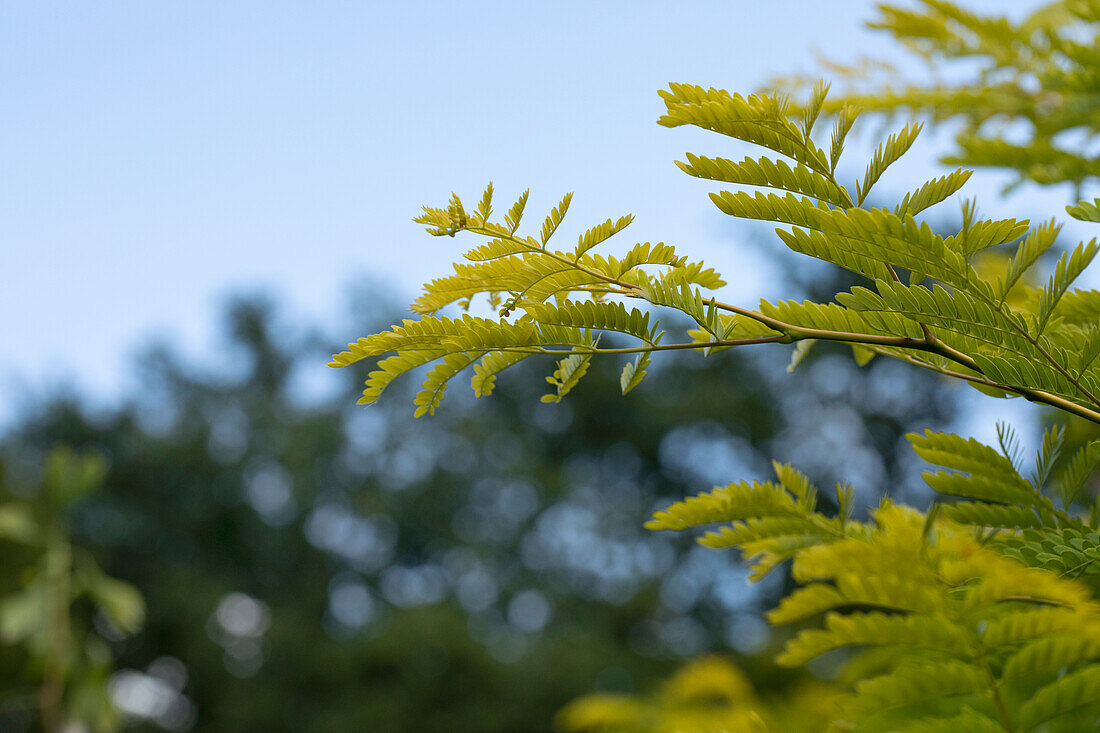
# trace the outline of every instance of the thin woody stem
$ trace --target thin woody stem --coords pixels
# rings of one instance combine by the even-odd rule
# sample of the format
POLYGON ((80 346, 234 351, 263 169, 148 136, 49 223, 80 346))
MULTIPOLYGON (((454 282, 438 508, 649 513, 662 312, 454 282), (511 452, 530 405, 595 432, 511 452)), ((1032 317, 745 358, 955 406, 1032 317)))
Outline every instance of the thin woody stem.
MULTIPOLYGON (((588 349, 585 353, 620 354, 749 345, 768 343, 792 343, 800 340, 813 339, 863 345, 871 347, 891 347, 919 351, 939 355, 978 373, 977 377, 914 360, 910 362, 946 375, 988 385, 1022 396, 1030 401, 1055 407, 1100 424, 1100 411, 1088 408, 1047 392, 1020 386, 1002 385, 985 379, 979 366, 972 357, 949 346, 937 338, 926 324, 919 323, 924 337, 919 338, 847 332, 797 326, 753 310, 711 299, 715 308, 748 318, 777 331, 780 335, 738 340, 719 340, 683 344, 651 345, 635 348, 613 349, 588 349)), ((608 275, 567 257, 535 245, 526 239, 481 226, 468 226, 466 230, 485 235, 503 238, 577 269, 592 277, 615 287, 614 293, 644 299, 641 286, 608 275)), ((532 353, 561 354, 561 350, 526 347, 512 347, 499 350, 532 353)), ((1050 359, 1057 369, 1095 402, 1095 397, 1067 374, 1054 359, 1050 359)), ((891 265, 886 265, 895 281, 901 282, 891 265)), ((1042 353, 1049 358, 1042 346, 1025 334, 1042 353)))

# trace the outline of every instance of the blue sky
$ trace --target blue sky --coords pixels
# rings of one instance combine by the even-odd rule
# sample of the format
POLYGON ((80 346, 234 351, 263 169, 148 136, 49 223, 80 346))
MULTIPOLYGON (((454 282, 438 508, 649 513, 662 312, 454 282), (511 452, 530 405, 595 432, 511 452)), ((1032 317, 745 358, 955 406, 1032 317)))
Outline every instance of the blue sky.
MULTIPOLYGON (((873 13, 872 2, 728 2, 382 3, 364 2, 113 2, 91 3, 7 2, 0 6, 0 83, 5 91, 0 142, 0 313, 0 426, 28 396, 68 382, 107 402, 133 382, 139 346, 163 338, 198 360, 215 352, 219 305, 229 293, 262 288, 282 296, 300 313, 333 325, 334 348, 353 335, 339 330, 347 285, 355 276, 371 272, 406 300, 421 282, 446 270, 460 243, 426 236, 411 220, 423 203, 443 203, 453 189, 474 200, 489 179, 503 201, 531 186, 530 212, 550 208, 565 190, 576 192, 568 223, 579 229, 630 211, 636 215, 632 239, 670 242, 730 274, 751 269, 732 230, 706 200, 707 185, 684 176, 671 163, 685 151, 731 151, 730 145, 697 132, 659 128, 656 90, 675 80, 749 91, 776 73, 813 70, 815 50, 837 59, 888 51, 885 39, 860 27, 873 13)), ((1025 192, 1006 203, 982 206, 986 214, 1029 215, 1028 207, 1064 204, 1063 195, 1025 192)), ((764 277, 731 277, 730 296, 747 303, 783 291, 764 277)), ((939 169, 919 161, 884 179, 883 188, 939 169)), ((988 201, 1002 180, 981 176, 971 192, 988 201)), ((910 156, 928 159, 939 144, 933 138, 910 156)), ((974 7, 1004 7, 985 0, 974 7)))

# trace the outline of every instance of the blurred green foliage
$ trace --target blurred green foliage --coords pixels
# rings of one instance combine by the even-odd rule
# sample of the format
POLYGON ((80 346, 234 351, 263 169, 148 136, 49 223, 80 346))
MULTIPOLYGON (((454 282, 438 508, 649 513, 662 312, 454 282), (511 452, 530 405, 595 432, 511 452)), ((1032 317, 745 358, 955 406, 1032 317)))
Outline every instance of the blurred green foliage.
POLYGON ((0 539, 6 569, 0 576, 0 638, 3 667, 13 673, 3 703, 23 713, 15 716, 29 721, 28 709, 37 709, 43 730, 58 733, 81 725, 97 731, 114 731, 120 726, 117 713, 108 696, 107 681, 113 656, 107 643, 138 631, 143 621, 144 608, 141 596, 133 586, 106 575, 89 552, 70 543, 67 522, 75 505, 101 487, 106 471, 105 460, 96 453, 77 454, 63 446, 48 451, 31 485, 12 484, 0 473, 0 539))

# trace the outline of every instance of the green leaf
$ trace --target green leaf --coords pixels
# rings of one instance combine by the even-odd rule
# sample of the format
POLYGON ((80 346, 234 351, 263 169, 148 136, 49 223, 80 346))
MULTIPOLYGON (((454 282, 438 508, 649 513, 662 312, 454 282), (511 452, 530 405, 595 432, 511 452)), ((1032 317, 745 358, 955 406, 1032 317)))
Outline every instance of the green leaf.
POLYGON ((627 394, 641 383, 647 372, 647 368, 649 364, 651 351, 639 354, 636 360, 628 362, 624 365, 620 380, 621 391, 623 395, 627 394))
POLYGON ((842 614, 831 611, 826 617, 824 630, 804 630, 791 640, 776 661, 783 666, 799 666, 822 654, 845 646, 860 645, 885 645, 934 650, 956 654, 965 652, 969 642, 963 629, 945 619, 919 615, 898 615, 875 612, 842 614))
POLYGON ((1042 333, 1063 295, 1088 266, 1100 250, 1100 246, 1095 239, 1086 244, 1081 243, 1070 252, 1062 255, 1047 285, 1040 293, 1036 335, 1042 333))
POLYGON ((471 385, 476 397, 488 396, 493 392, 497 375, 506 369, 533 355, 531 353, 492 351, 484 356, 474 367, 474 374, 471 379, 471 385))
POLYGON ((860 719, 870 718, 904 706, 936 703, 946 698, 984 694, 990 685, 985 671, 975 665, 954 661, 945 661, 941 663, 919 663, 902 666, 888 674, 860 682, 857 686, 856 694, 844 704, 844 710, 860 719))
POLYGON ((654 513, 653 518, 645 525, 647 529, 664 530, 681 530, 693 526, 766 516, 786 516, 795 510, 795 501, 785 490, 773 483, 741 482, 712 490, 673 504, 664 510, 654 513))
POLYGON ((862 367, 870 363, 876 355, 876 352, 869 348, 854 343, 851 347, 853 352, 853 356, 857 364, 862 367))
POLYGON ((1009 263, 1004 277, 999 281, 996 289, 998 299, 1003 302, 1013 287, 1019 282, 1022 277, 1055 242, 1063 226, 1052 219, 1033 229, 1020 245, 1009 263))
POLYGON ((847 192, 834 182, 817 172, 801 164, 792 167, 782 160, 773 160, 766 157, 755 159, 747 157, 738 162, 722 158, 711 158, 698 156, 688 153, 686 163, 677 161, 677 165, 686 173, 695 177, 738 184, 775 188, 812 197, 839 206, 850 206, 851 202, 847 192))
POLYGON ((819 116, 830 87, 823 79, 819 79, 814 86, 809 100, 804 110, 801 121, 802 125, 802 131, 804 138, 809 139, 816 121, 819 116))
POLYGON ((1093 202, 1081 201, 1076 205, 1066 207, 1067 213, 1073 218, 1084 221, 1100 223, 1100 198, 1096 198, 1093 202))
POLYGON ((835 117, 831 135, 831 143, 829 159, 829 172, 834 172, 841 156, 845 139, 860 114, 859 108, 852 105, 845 104, 835 117))
POLYGON ((1041 446, 1036 456, 1035 469, 1032 479, 1032 483, 1036 490, 1040 490, 1046 483, 1052 469, 1060 456, 1064 441, 1064 428, 1059 425, 1052 425, 1044 434, 1041 446))
POLYGON ((488 223, 490 219, 492 211, 493 184, 489 182, 478 205, 478 213, 484 223, 488 223))
POLYGON ((907 193, 900 203, 895 207, 894 211, 898 216, 915 215, 943 201, 961 189, 974 171, 959 169, 947 175, 928 181, 911 193, 907 193))
POLYGON ((795 343, 792 353, 790 361, 786 369, 788 373, 793 373, 796 369, 807 356, 812 348, 816 343, 816 339, 804 339, 795 343))
POLYGON ((572 354, 558 361, 558 365, 552 377, 547 377, 547 382, 555 387, 555 392, 542 396, 541 402, 558 402, 571 391, 586 373, 590 364, 592 354, 572 354))
POLYGON ((414 413, 414 417, 420 417, 426 414, 433 414, 443 398, 449 381, 459 372, 485 355, 485 351, 468 352, 448 354, 428 372, 421 389, 414 399, 414 403, 417 407, 414 413))
POLYGON ((561 201, 550 213, 544 221, 541 231, 541 242, 544 246, 555 232, 568 210, 572 197, 572 192, 565 195, 561 201))
POLYGON ((1072 672, 1042 688, 1029 700, 1021 706, 1019 716, 1021 732, 1033 730, 1043 723, 1071 712, 1096 705, 1100 700, 1100 664, 1091 666, 1072 672))
POLYGON ((1067 509, 1075 502, 1088 477, 1100 462, 1100 440, 1093 440, 1080 448, 1072 457, 1059 477, 1059 492, 1067 509))
POLYGON ((574 251, 574 260, 578 259, 589 250, 613 236, 630 224, 633 220, 633 216, 628 214, 613 222, 610 218, 604 223, 590 229, 580 236, 577 247, 574 251))
POLYGON ((871 189, 888 167, 902 156, 908 150, 919 134, 922 124, 908 124, 903 128, 878 146, 872 160, 867 167, 862 185, 857 183, 857 202, 861 207, 871 189))
POLYGON ((699 86, 672 83, 667 91, 659 92, 667 107, 667 113, 658 120, 659 124, 670 127, 690 124, 767 148, 821 172, 827 170, 826 155, 804 136, 801 129, 786 116, 787 105, 784 99, 776 96, 760 95, 743 96, 712 88, 708 89, 699 86))
POLYGON ((525 208, 529 193, 529 189, 523 192, 509 210, 505 216, 505 222, 512 234, 514 234, 518 228, 525 208))

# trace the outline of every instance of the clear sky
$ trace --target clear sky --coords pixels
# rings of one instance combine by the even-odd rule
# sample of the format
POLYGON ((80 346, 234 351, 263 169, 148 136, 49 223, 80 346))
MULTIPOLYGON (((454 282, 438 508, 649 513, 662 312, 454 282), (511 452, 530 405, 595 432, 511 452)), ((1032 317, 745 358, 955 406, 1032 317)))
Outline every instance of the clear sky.
MULTIPOLYGON (((636 214, 632 239, 670 242, 732 274, 745 269, 734 234, 706 199, 707 185, 682 175, 671 163, 685 151, 743 153, 710 135, 658 127, 658 89, 675 80, 749 91, 776 73, 813 70, 815 50, 837 59, 885 52, 886 40, 861 28, 874 9, 867 0, 744 2, 265 2, 6 2, 0 5, 0 120, 0 426, 27 396, 70 381, 103 401, 132 384, 140 344, 162 337, 197 359, 214 352, 220 302, 232 292, 265 288, 283 297, 302 314, 339 326, 347 285, 357 274, 374 273, 402 297, 447 268, 460 243, 426 236, 411 220, 423 203, 443 203, 453 189, 473 201, 491 179, 502 201, 531 186, 530 211, 546 210, 567 190, 576 192, 569 222, 579 229, 628 211, 636 214)), ((731 277, 734 296, 745 303, 772 292, 759 279, 731 277)), ((1001 181, 982 178, 973 192, 991 197, 1001 181)), ((1035 206, 1033 191, 1002 206, 1035 206)), ((937 169, 918 163, 898 180, 937 169)), ((1007 3, 982 0, 975 8, 1004 8, 1007 3)), ((353 335, 334 328, 334 347, 353 335)), ((988 214, 1029 215, 985 206, 988 214)))

